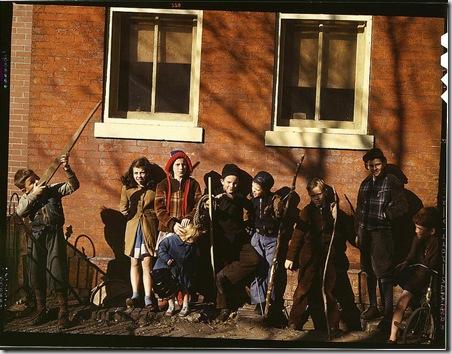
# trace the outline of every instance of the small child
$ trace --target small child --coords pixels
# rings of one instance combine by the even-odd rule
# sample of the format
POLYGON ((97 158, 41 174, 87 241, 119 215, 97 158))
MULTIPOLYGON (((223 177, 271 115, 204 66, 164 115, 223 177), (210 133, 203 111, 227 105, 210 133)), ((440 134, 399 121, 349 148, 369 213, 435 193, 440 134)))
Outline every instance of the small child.
POLYGON ((69 165, 69 159, 67 155, 63 155, 60 160, 69 181, 50 185, 38 184, 40 179, 32 169, 20 169, 15 173, 14 184, 23 192, 15 212, 21 217, 29 217, 31 221, 32 237, 28 241, 28 253, 30 258, 29 269, 31 287, 34 289, 36 304, 36 312, 32 321, 33 325, 43 324, 48 321, 46 302, 47 289, 55 291, 59 306, 58 325, 63 328, 69 326, 67 304, 67 282, 68 284, 66 242, 63 231, 63 226, 65 221, 61 199, 65 196, 71 194, 79 188, 79 181, 69 165), (47 272, 51 272, 52 276, 48 276, 47 272))
MULTIPOLYGON (((250 290, 251 294, 251 304, 256 304, 255 312, 262 314, 265 307, 265 302, 269 278, 269 273, 272 263, 277 241, 279 225, 282 212, 282 204, 280 196, 271 192, 271 189, 274 184, 274 180, 271 174, 265 171, 261 171, 257 173, 252 182, 252 199, 253 209, 254 233, 251 239, 251 244, 261 257, 260 267, 254 280, 252 281, 250 290)), ((283 294, 277 294, 278 301, 282 303, 283 294)), ((275 301, 275 295, 273 291, 271 300, 275 301)), ((280 288, 284 289, 285 285, 280 288)))
MULTIPOLYGON (((175 233, 171 233, 161 241, 157 252, 158 257, 153 269, 155 270, 167 268, 174 274, 177 279, 183 298, 182 310, 179 312, 179 316, 183 317, 187 316, 190 310, 189 306, 190 294, 193 286, 193 282, 196 271, 197 258, 199 255, 198 247, 195 243, 199 234, 189 235, 186 233, 181 236, 175 233)), ((175 312, 175 298, 168 298, 168 308, 165 314, 167 316, 172 316, 175 312)))
POLYGON ((391 326, 391 331, 388 343, 396 343, 398 328, 395 323, 400 323, 403 317, 405 311, 410 302, 414 297, 418 297, 424 293, 429 282, 430 272, 423 267, 409 267, 410 264, 422 264, 433 270, 437 270, 440 259, 440 240, 438 236, 439 222, 439 215, 437 209, 433 207, 423 207, 413 216, 413 221, 415 225, 415 230, 416 236, 413 240, 410 251, 404 262, 403 262, 396 267, 396 279, 399 285, 403 290, 400 296, 393 315, 391 326))
POLYGON ((127 220, 125 235, 125 253, 131 260, 130 276, 132 289, 132 296, 126 299, 126 307, 131 308, 136 307, 139 301, 140 269, 142 272, 143 285, 145 294, 144 305, 152 311, 158 311, 157 303, 152 291, 152 279, 151 275, 152 265, 152 257, 154 253, 158 229, 158 222, 154 207, 155 197, 155 183, 152 179, 151 172, 151 164, 147 158, 142 157, 133 161, 130 166, 127 173, 122 178, 123 184, 119 208, 121 213, 126 216, 127 220))

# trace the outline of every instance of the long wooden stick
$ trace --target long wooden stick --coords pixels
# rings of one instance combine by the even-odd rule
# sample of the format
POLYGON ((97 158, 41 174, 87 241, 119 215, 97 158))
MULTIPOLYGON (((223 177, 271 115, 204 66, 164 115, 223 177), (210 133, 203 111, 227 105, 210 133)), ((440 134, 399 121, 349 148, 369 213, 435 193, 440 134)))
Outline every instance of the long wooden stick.
POLYGON ((40 185, 45 185, 49 183, 49 182, 56 172, 61 164, 60 160, 62 155, 67 155, 71 150, 77 141, 86 126, 94 114, 100 106, 102 101, 99 101, 79 127, 68 142, 62 152, 59 156, 55 158, 51 164, 44 173, 39 184, 40 185))
POLYGON ((284 199, 287 198, 285 204, 283 213, 280 224, 278 229, 278 233, 276 243, 269 274, 269 278, 267 290, 266 294, 266 298, 263 318, 266 319, 268 318, 269 311, 271 300, 271 296, 274 286, 275 278, 279 264, 278 259, 281 246, 282 230, 283 223, 286 217, 291 197, 295 190, 297 177, 300 171, 305 155, 303 154, 297 166, 295 174, 293 178, 292 183, 291 189, 287 195, 284 199))
POLYGON ((334 218, 333 229, 328 249, 325 261, 322 280, 322 294, 324 305, 324 312, 327 326, 328 338, 331 341, 331 330, 329 321, 328 310, 328 304, 326 295, 325 284, 328 265, 335 234, 337 219, 338 209, 337 200, 337 196, 334 186, 333 189, 335 203, 336 213, 336 217, 334 218))
POLYGON ((214 284, 215 284, 216 278, 216 273, 214 255, 214 249, 213 220, 213 212, 212 197, 212 193, 211 178, 209 175, 208 180, 208 195, 209 207, 210 229, 210 251, 211 263, 212 267, 214 284))

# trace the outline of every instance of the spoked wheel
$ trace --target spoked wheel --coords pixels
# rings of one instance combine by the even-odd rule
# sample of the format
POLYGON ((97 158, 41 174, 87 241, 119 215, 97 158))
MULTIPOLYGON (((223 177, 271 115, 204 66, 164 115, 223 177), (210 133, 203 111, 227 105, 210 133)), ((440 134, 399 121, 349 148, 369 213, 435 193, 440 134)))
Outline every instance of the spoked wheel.
POLYGON ((415 310, 408 319, 406 325, 404 332, 403 331, 402 343, 407 344, 430 344, 434 340, 435 326, 433 317, 430 309, 426 307, 422 307, 415 310))

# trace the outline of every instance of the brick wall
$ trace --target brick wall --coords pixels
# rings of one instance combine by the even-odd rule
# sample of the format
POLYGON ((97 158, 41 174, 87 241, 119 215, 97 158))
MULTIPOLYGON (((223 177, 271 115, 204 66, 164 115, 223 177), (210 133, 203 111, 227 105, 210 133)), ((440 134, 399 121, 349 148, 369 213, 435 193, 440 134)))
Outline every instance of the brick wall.
POLYGON ((14 17, 12 27, 11 54, 11 88, 9 132, 8 171, 8 201, 13 193, 17 192, 13 180, 15 172, 20 168, 26 168, 28 163, 28 130, 30 106, 30 74, 32 33, 33 5, 22 5, 14 4, 13 9, 14 17))
MULTIPOLYGON (((186 150, 194 162, 201 161, 193 176, 202 183, 203 174, 213 169, 220 171, 224 163, 234 162, 252 175, 261 169, 268 169, 276 179, 275 188, 290 184, 296 163, 303 152, 307 155, 296 189, 302 198, 300 208, 307 203, 305 188, 307 179, 314 175, 322 176, 335 186, 342 200, 345 192, 354 204, 361 180, 366 176, 361 159, 362 151, 283 148, 265 148, 263 135, 271 126, 275 39, 275 15, 270 13, 204 11, 203 28, 199 125, 205 129, 205 140, 202 144, 118 139, 94 139, 93 122, 101 119, 98 111, 71 153, 71 162, 81 182, 80 190, 64 200, 66 223, 72 225, 75 235, 85 233, 93 239, 98 257, 112 257, 113 253, 105 236, 100 213, 103 207, 117 209, 121 186, 119 178, 134 158, 143 155, 163 167, 170 151, 177 148, 186 150)), ((386 152, 389 162, 399 164, 409 179, 408 187, 428 205, 435 205, 438 184, 441 104, 440 36, 443 32, 443 20, 430 18, 384 17, 375 16, 373 24, 369 116, 370 133, 375 135, 376 144, 386 152)), ((30 93, 30 113, 28 143, 29 167, 43 172, 54 156, 58 155, 80 123, 102 95, 103 82, 105 9, 101 7, 83 7, 35 5, 33 13, 33 32, 30 93)), ((359 259, 357 250, 349 249, 348 253, 352 266, 357 268, 359 259)), ((289 290, 294 286, 295 275, 290 275, 289 290)), ((61 180, 65 176, 59 171, 53 180, 61 180)), ((12 76, 19 70, 12 64, 12 76)), ((350 211, 344 200, 342 207, 350 211)))

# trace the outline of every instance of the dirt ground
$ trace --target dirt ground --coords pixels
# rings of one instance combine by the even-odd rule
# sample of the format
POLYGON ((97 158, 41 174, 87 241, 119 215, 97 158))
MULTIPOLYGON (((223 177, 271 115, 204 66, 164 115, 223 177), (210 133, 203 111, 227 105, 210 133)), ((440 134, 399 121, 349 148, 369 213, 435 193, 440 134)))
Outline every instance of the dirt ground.
POLYGON ((177 314, 171 317, 164 316, 164 312, 153 313, 145 309, 105 308, 98 308, 91 306, 71 305, 70 310, 71 327, 61 330, 57 324, 57 308, 50 308, 48 323, 36 326, 31 325, 32 314, 23 311, 19 317, 19 312, 10 312, 3 329, 4 342, 19 340, 18 346, 52 345, 60 345, 65 347, 94 346, 174 348, 333 348, 390 348, 385 342, 386 337, 374 331, 377 322, 367 324, 365 330, 360 332, 342 332, 329 341, 327 333, 315 331, 310 320, 305 326, 303 331, 295 331, 286 327, 278 328, 266 325, 259 314, 255 314, 253 306, 247 305, 232 313, 228 321, 220 322, 214 319, 216 312, 212 305, 195 304, 191 313, 186 317, 179 317, 177 314))

